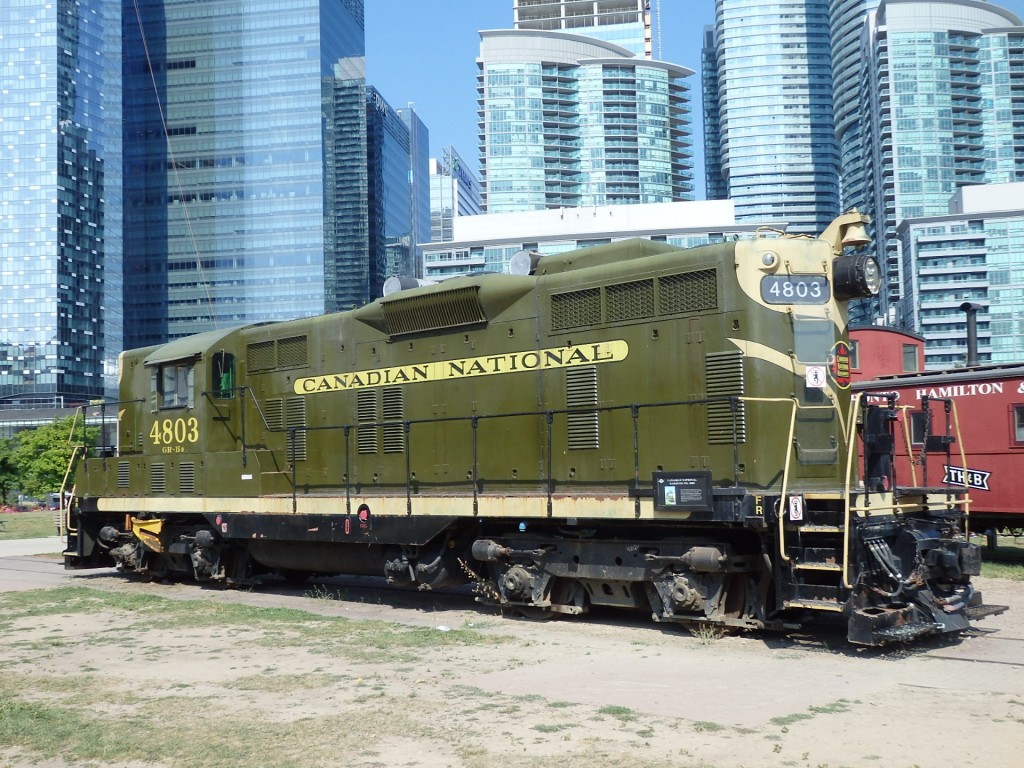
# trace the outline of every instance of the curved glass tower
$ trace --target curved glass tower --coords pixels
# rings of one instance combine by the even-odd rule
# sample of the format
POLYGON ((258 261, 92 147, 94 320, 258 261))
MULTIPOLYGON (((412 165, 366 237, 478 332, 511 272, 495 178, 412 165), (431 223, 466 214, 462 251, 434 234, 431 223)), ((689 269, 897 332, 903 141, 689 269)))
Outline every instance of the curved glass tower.
POLYGON ((830 18, 832 41, 832 63, 835 128, 840 158, 843 209, 864 204, 865 164, 861 157, 860 112, 862 101, 862 86, 866 73, 861 41, 868 13, 877 7, 880 0, 831 0, 830 18))
POLYGON ((718 135, 707 138, 707 189, 724 193, 735 202, 737 221, 783 220, 789 223, 789 232, 819 234, 839 212, 839 160, 832 109, 832 84, 828 0, 716 0, 716 27, 704 50, 705 112, 717 113, 718 135))
MULTIPOLYGON (((845 168, 850 177, 864 182, 850 187, 848 200, 871 215, 875 231, 875 247, 886 278, 879 296, 879 314, 890 324, 908 327, 913 313, 899 303, 915 268, 902 255, 896 230, 905 219, 948 214, 951 197, 960 187, 1024 179, 1024 144, 1013 141, 1014 106, 1024 98, 1024 85, 1011 75, 1022 62, 1020 19, 996 5, 968 0, 884 0, 870 17, 864 31, 862 55, 866 64, 859 115, 857 164, 845 168)), ((951 297, 948 311, 956 311, 951 297)))
POLYGON ((687 84, 683 80, 694 72, 673 64, 636 57, 627 49, 589 37, 553 31, 499 30, 481 32, 478 83, 478 107, 483 204, 488 214, 565 207, 682 201, 692 199, 692 158, 687 84))

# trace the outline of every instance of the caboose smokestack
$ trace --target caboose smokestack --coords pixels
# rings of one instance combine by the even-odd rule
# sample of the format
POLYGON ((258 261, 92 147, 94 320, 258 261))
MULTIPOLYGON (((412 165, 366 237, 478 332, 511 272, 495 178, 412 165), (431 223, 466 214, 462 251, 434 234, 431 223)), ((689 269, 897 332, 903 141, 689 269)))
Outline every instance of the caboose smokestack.
POLYGON ((977 311, 983 308, 981 305, 970 302, 965 302, 960 305, 960 310, 966 312, 967 344, 967 367, 978 366, 977 311))

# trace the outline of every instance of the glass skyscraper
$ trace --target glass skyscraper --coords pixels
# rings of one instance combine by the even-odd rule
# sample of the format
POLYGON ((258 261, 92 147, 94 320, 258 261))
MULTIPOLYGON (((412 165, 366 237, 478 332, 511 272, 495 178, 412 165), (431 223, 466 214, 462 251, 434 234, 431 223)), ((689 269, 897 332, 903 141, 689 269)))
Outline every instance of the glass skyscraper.
POLYGON ((513 0, 514 28, 519 29, 544 30, 560 30, 584 35, 615 44, 628 50, 636 56, 652 58, 652 13, 649 0, 513 0))
POLYGON ((847 203, 867 212, 873 219, 876 247, 885 278, 875 312, 889 324, 915 330, 915 314, 899 303, 916 265, 903 259, 897 229, 903 220, 948 214, 951 197, 961 186, 1024 180, 1024 140, 1014 140, 1014 124, 1024 103, 1024 84, 1012 75, 1024 65, 1024 32, 1017 17, 993 4, 964 1, 885 0, 870 17, 863 38, 862 56, 867 65, 862 83, 857 134, 861 145, 855 156, 861 164, 845 166, 843 171, 858 181, 849 185, 847 203))
POLYGON ((928 369, 950 368, 963 363, 967 356, 966 316, 961 308, 965 301, 977 305, 978 362, 1006 364, 1019 363, 1024 342, 1024 316, 1019 309, 1024 301, 1024 182, 963 186, 955 195, 947 213, 905 220, 897 227, 906 278, 898 314, 926 338, 925 358, 928 369))
POLYGON ((556 31, 502 30, 481 32, 478 83, 481 173, 484 209, 490 213, 569 207, 692 200, 692 161, 687 78, 693 71, 672 64, 635 57, 625 48, 589 37, 556 31))
POLYGON ((430 158, 430 199, 431 217, 430 242, 450 241, 454 238, 453 223, 457 216, 481 214, 480 183, 453 146, 443 148, 442 158, 430 158))
POLYGON ((366 160, 363 0, 286 0, 256 4, 222 0, 124 0, 125 188, 125 334, 128 347, 155 343, 214 328, 315 314, 368 300, 366 281, 349 283, 353 271, 366 268, 367 214, 338 207, 356 203, 365 208, 366 164, 345 168, 345 162, 366 160))
POLYGON ((389 105, 375 88, 369 87, 367 93, 367 164, 369 179, 367 200, 369 211, 369 249, 371 256, 371 276, 369 298, 381 297, 384 280, 393 275, 412 275, 414 271, 415 242, 413 238, 410 129, 399 114, 389 105))
POLYGON ((422 278, 422 254, 419 244, 429 241, 431 229, 431 193, 429 131, 411 103, 407 107, 398 111, 409 132, 410 162, 408 181, 411 195, 411 254, 412 262, 410 275, 422 278))
POLYGON ((705 138, 708 195, 726 196, 735 202, 737 221, 787 221, 791 233, 819 234, 839 212, 839 159, 833 116, 828 0, 717 0, 715 31, 705 39, 704 64, 705 114, 713 117, 705 138))
POLYGON ((880 0, 832 0, 830 4, 830 18, 835 130, 840 156, 842 202, 844 210, 854 206, 855 202, 864 205, 867 164, 861 154, 865 149, 860 134, 863 91, 863 83, 868 73, 862 50, 862 36, 868 14, 876 8, 880 0))
POLYGON ((0 57, 3 67, 0 100, 0 232, 0 404, 51 405, 97 398, 114 391, 116 357, 121 348, 121 266, 122 252, 120 10, 118 3, 92 0, 52 2, 6 2, 3 6, 0 57))

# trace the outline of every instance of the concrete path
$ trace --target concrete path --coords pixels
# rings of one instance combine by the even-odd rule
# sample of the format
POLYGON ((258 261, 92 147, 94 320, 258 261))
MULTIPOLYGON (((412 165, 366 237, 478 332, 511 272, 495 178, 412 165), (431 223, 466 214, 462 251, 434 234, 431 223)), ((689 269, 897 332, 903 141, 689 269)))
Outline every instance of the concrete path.
POLYGON ((47 554, 59 554, 65 549, 64 537, 56 536, 42 538, 5 540, 0 541, 0 557, 14 557, 47 554))

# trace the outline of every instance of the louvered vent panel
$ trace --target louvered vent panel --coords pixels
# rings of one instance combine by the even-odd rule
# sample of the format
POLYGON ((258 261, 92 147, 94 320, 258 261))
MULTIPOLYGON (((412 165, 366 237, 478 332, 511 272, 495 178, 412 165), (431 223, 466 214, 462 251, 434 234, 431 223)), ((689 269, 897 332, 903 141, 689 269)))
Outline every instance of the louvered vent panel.
POLYGON ((394 299, 383 303, 382 308, 389 334, 393 336, 412 333, 454 328, 485 323, 487 319, 478 296, 478 286, 468 286, 462 288, 394 299))
MULTIPOLYGON (((357 392, 357 423, 372 423, 377 421, 377 399, 375 390, 362 390, 357 392)), ((360 454, 377 453, 377 428, 373 426, 357 427, 357 449, 360 454)))
POLYGON ((278 367, 294 367, 308 365, 308 348, 307 337, 303 335, 289 338, 281 339, 277 341, 277 361, 278 367))
POLYGON ((117 471, 117 484, 119 488, 127 488, 130 484, 130 466, 129 462, 118 462, 117 471))
MULTIPOLYGON (((402 387, 383 389, 383 421, 404 421, 404 399, 402 387)), ((405 449, 405 433, 403 424, 386 424, 383 428, 383 445, 385 453, 402 453, 405 449)))
MULTIPOLYGON (((706 386, 708 398, 728 396, 742 396, 745 392, 742 352, 731 352, 708 354, 705 363, 706 386)), ((735 427, 736 441, 742 444, 747 439, 745 411, 745 403, 739 400, 734 420, 731 404, 727 402, 709 404, 707 410, 707 435, 710 444, 732 444, 735 427)))
POLYGON ((263 405, 263 412, 267 423, 267 427, 271 430, 280 430, 284 428, 283 401, 281 398, 269 398, 263 405))
POLYGON ((151 464, 150 483, 150 491, 154 494, 162 494, 166 492, 166 466, 163 464, 151 464))
MULTIPOLYGON (((290 428, 295 427, 294 434, 294 444, 289 446, 289 460, 304 461, 307 457, 307 432, 304 428, 306 424, 306 402, 304 398, 296 397, 285 400, 285 427, 290 428)), ((292 432, 289 428, 289 440, 292 440, 292 432)))
POLYGON ((179 492, 183 494, 191 494, 195 492, 195 464, 191 462, 184 462, 179 465, 179 492))
POLYGON ((600 289, 595 288, 551 295, 552 330, 559 330, 598 324, 601 320, 600 289))
POLYGON ((716 270, 709 269, 667 276, 658 278, 659 298, 659 313, 664 314, 708 310, 718 307, 717 282, 716 270))
POLYGON ((266 341, 249 344, 247 348, 247 359, 248 369, 250 372, 273 369, 276 365, 275 356, 275 345, 274 341, 266 341))
POLYGON ((654 317, 654 285, 652 279, 627 283, 610 285, 606 287, 606 322, 614 322, 654 317))
POLYGON ((567 417, 568 449, 573 450, 595 449, 599 447, 598 414, 597 410, 575 410, 577 409, 596 408, 598 401, 596 368, 592 366, 566 369, 566 400, 568 412, 567 417))

